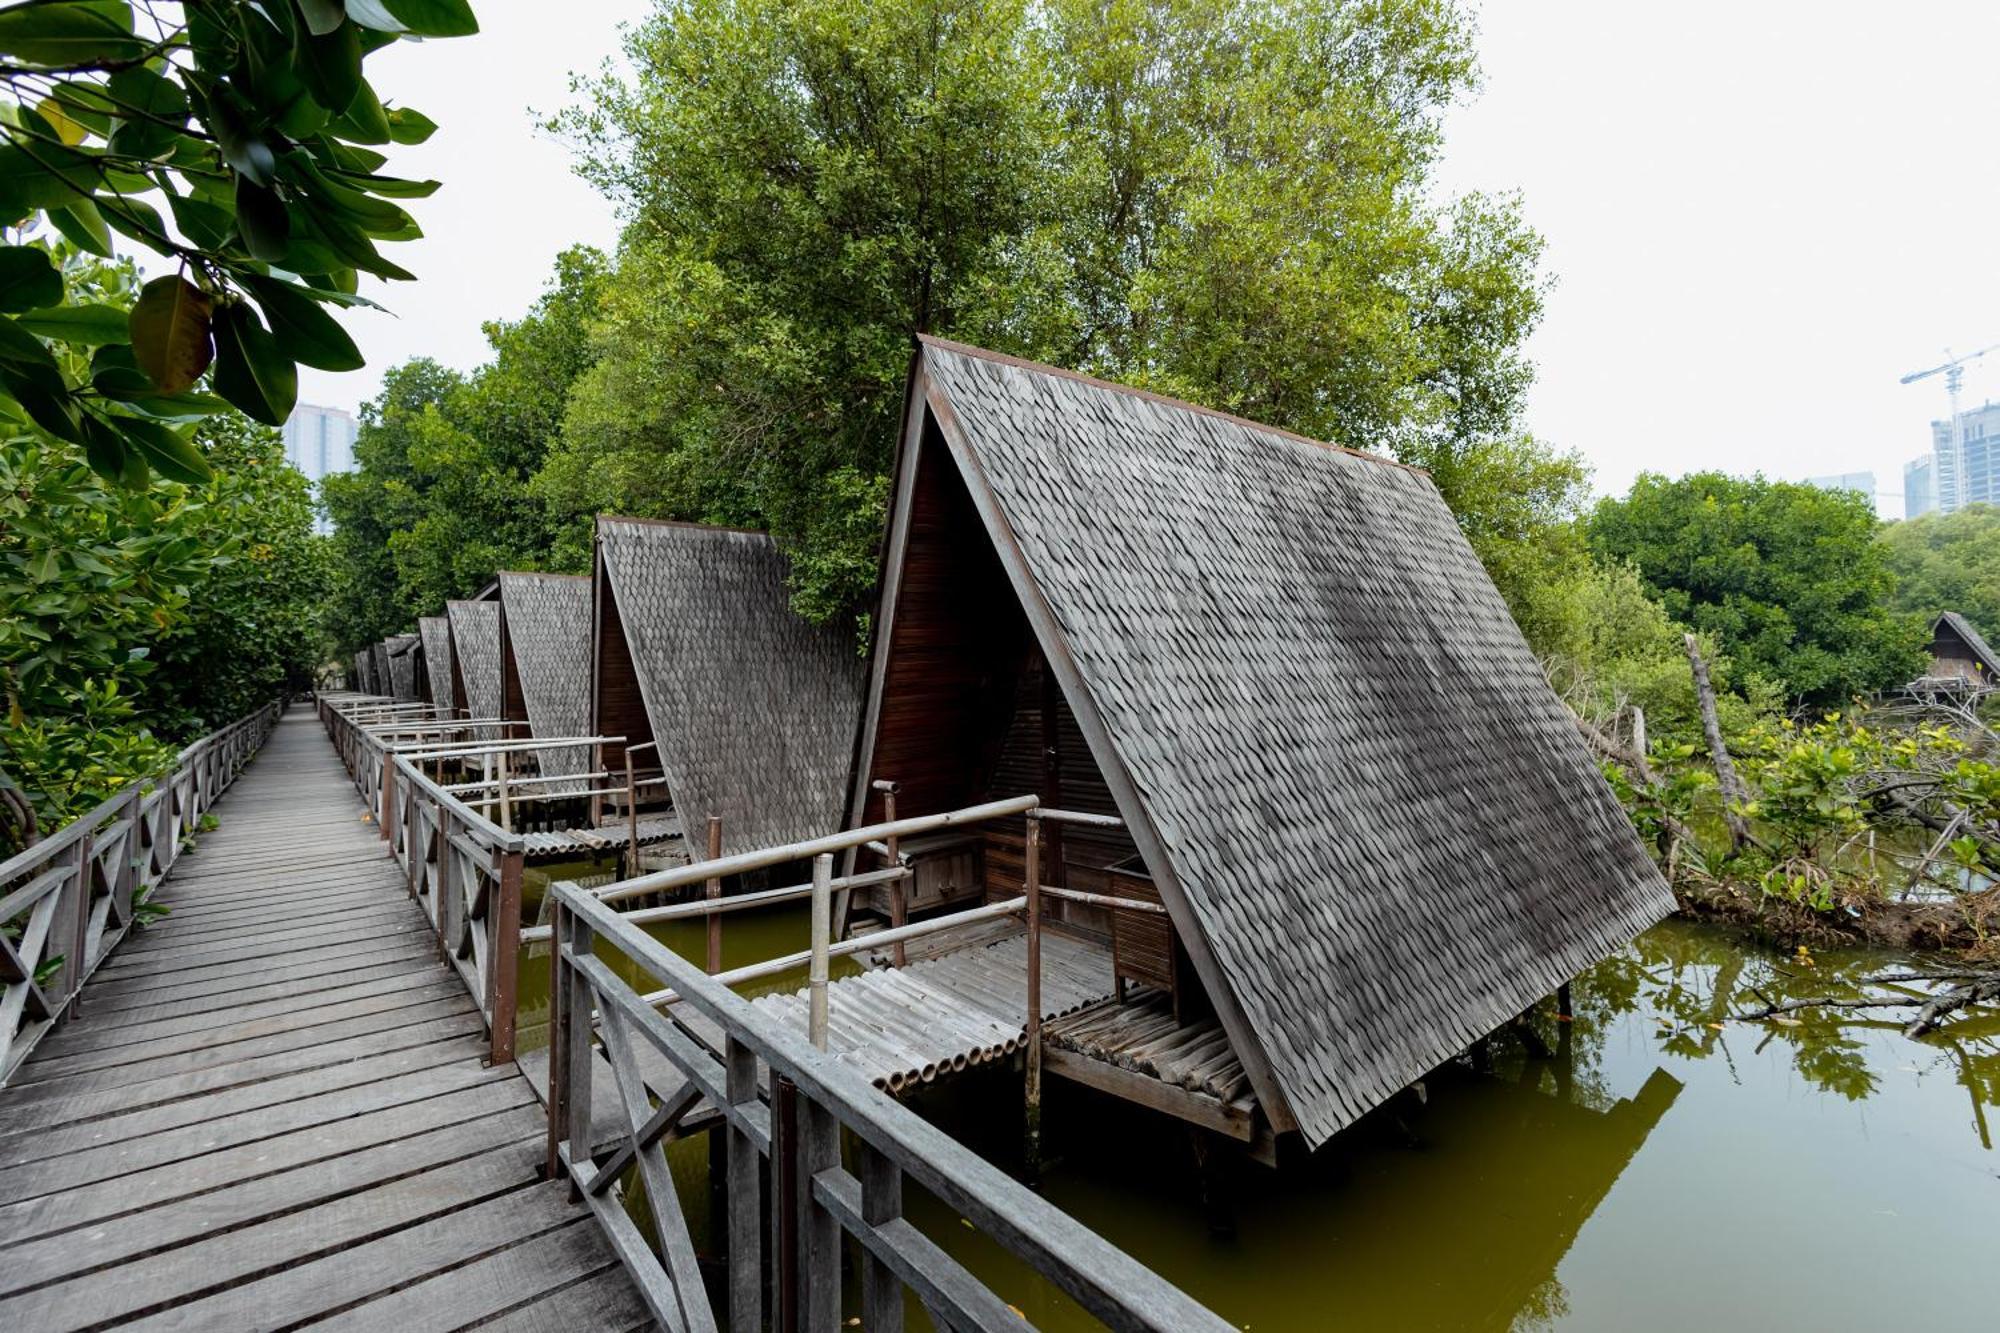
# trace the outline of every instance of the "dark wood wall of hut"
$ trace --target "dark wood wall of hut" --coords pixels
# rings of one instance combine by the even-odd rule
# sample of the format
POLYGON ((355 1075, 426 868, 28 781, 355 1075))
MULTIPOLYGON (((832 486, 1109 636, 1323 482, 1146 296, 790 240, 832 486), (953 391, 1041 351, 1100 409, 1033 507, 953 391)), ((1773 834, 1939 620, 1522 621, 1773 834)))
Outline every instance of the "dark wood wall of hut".
MULTIPOLYGON (((501 619, 502 703, 502 717, 509 722, 527 723, 528 715, 512 641, 504 612, 501 619)), ((511 728, 509 734, 515 737, 529 736, 528 728, 524 725, 511 728)))
MULTIPOLYGON (((921 814, 1032 792, 1054 807, 1116 815, 1115 803, 1070 707, 1045 666, 1027 620, 953 460, 931 424, 918 460, 892 638, 886 647, 881 713, 877 722, 870 777, 899 783, 898 814, 921 814)), ((1045 825, 1044 882, 1100 893, 1109 888, 1104 868, 1135 854, 1135 845, 1123 831, 1045 825)), ((982 851, 986 898, 996 900, 1019 895, 1025 871, 1023 820, 984 825, 982 851)), ((1051 903, 1051 914, 1088 933, 1103 935, 1109 928, 1103 910, 1051 903)), ((882 818, 881 797, 870 793, 864 823, 882 818)))
MULTIPOLYGON (((980 797, 1011 709, 1019 667, 1031 645, 1028 627, 953 462, 932 427, 919 456, 891 641, 884 647, 882 707, 876 724, 870 777, 899 783, 898 814, 923 814, 965 806, 980 797)), ((863 823, 882 818, 881 796, 870 792, 863 823)))
MULTIPOLYGON (((640 690, 636 669, 626 641, 616 600, 600 561, 597 569, 594 601, 596 622, 594 637, 592 696, 593 725, 596 735, 625 737, 630 745, 643 745, 654 739, 640 690)), ((623 773, 625 745, 607 742, 602 747, 602 766, 611 773, 623 773)), ((658 759, 651 751, 643 751, 634 757, 636 768, 657 768, 658 759)))

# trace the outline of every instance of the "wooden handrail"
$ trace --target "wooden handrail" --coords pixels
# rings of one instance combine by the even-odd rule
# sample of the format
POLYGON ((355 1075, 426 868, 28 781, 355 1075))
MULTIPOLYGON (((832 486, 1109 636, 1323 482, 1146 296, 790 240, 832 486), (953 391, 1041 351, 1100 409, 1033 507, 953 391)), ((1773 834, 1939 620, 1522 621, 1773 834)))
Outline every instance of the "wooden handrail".
POLYGON ((918 1291, 942 1324, 956 1328, 1018 1331, 1022 1318, 957 1260, 926 1240, 902 1217, 902 1182, 906 1176, 984 1235, 1036 1270, 1112 1329, 1220 1333, 1230 1326, 1161 1277, 883 1092, 862 1073, 673 952, 576 884, 553 885, 557 920, 550 1057, 550 1162, 568 1176, 610 1238, 658 1321, 668 1326, 709 1329, 714 1319, 661 1144, 685 1110, 705 1096, 724 1119, 726 1184, 719 1228, 729 1237, 724 1306, 730 1328, 756 1328, 764 1322, 766 1198, 759 1182, 767 1156, 774 1188, 768 1204, 781 1239, 775 1282, 806 1328, 832 1328, 843 1315, 843 1232, 860 1246, 861 1323, 870 1330, 900 1330, 905 1286, 918 1291), (723 1034, 720 1053, 710 1051, 593 954, 600 938, 723 1034), (623 1143, 600 1163, 590 1142, 597 1097, 592 1012, 599 1015, 623 1143), (655 1109, 640 1088, 636 1046, 651 1046, 689 1080, 691 1093, 655 1109), (634 1164, 645 1182, 656 1245, 641 1239, 614 1187, 600 1176, 634 1164), (854 1141, 856 1175, 843 1164, 842 1135, 854 1141))
POLYGON ((183 748, 166 770, 134 781, 58 831, 0 863, 0 926, 25 918, 17 939, 0 941, 0 1084, 4 1084, 43 1037, 65 1019, 84 983, 135 926, 138 895, 163 879, 179 858, 183 843, 265 740, 283 709, 275 700, 183 748))

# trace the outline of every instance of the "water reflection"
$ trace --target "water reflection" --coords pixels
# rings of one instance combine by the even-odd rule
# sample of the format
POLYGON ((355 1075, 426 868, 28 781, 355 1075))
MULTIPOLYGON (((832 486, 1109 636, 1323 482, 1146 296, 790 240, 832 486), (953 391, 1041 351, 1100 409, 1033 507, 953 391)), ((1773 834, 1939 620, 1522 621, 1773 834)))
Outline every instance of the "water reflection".
MULTIPOLYGON (((1276 1329, 1753 1328, 1906 1324, 1918 1316, 1935 1328, 1988 1327, 1995 1288, 1985 1239, 2000 1229, 2000 1166, 1992 1155, 1987 1113, 2000 1089, 2000 1020, 1982 1018, 1920 1043, 1901 1037, 1899 1020, 1802 1017, 1798 1025, 1732 1023, 1729 1014, 1773 1000, 1837 992, 1841 977, 1880 972, 1906 961, 1877 954, 1795 958, 1758 952, 1709 927, 1669 922, 1578 983, 1573 1025, 1542 1017, 1540 1032, 1556 1058, 1538 1058, 1512 1037, 1500 1040, 1490 1075, 1455 1065, 1429 1081, 1427 1105, 1408 1098, 1277 1174, 1246 1164, 1201 1192, 1186 1135, 1159 1119, 1062 1084, 1044 1122, 1062 1159, 1044 1179, 1047 1196, 1245 1328, 1276 1329), (1855 1274, 1878 1272, 1898 1222, 1924 1230, 1923 1282, 1856 1283, 1855 1274), (1216 1195, 1228 1194, 1234 1228, 1218 1235, 1216 1195)), ((1072 1304, 932 1204, 924 1225, 1042 1327, 1093 1327, 1072 1304)), ((920 1107, 996 1160, 1010 1163, 1017 1129, 1003 1082, 960 1082, 920 1107)))

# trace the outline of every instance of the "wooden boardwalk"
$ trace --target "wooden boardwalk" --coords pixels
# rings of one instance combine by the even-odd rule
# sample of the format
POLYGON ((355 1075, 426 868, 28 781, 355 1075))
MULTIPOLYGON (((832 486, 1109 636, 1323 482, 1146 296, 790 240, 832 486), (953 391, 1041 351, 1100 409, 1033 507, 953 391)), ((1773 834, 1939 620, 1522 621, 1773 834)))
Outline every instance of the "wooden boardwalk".
POLYGON ((83 990, 81 1016, 47 1038, 0 1093, 0 1329, 48 1331, 128 1324, 148 1328, 274 1328, 568 1330, 649 1327, 644 1305, 587 1210, 569 1203, 567 1187, 538 1180, 547 1121, 518 1066, 485 1067, 483 1024, 459 977, 441 961, 432 935, 309 710, 295 708, 217 810, 220 821, 155 896, 173 912, 126 941, 83 990))

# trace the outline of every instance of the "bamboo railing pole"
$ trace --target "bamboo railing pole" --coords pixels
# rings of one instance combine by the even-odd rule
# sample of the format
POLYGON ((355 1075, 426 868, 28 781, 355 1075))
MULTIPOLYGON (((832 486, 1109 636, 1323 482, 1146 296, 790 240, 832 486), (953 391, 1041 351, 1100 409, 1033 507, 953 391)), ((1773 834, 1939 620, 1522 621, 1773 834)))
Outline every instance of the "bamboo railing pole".
MULTIPOLYGON (((907 916, 907 901, 905 881, 899 877, 890 884, 890 922, 892 930, 905 925, 907 916)), ((897 783, 884 783, 879 785, 883 795, 883 822, 894 825, 896 818, 897 783)), ((892 832, 886 838, 886 858, 890 869, 900 865, 899 836, 892 832)), ((900 968, 907 964, 907 945, 899 939, 892 947, 892 961, 894 966, 900 968)))
POLYGON ((1031 814, 1026 821, 1025 862, 1026 934, 1026 1000, 1024 1066, 1024 1166, 1031 1179, 1040 1174, 1042 1052, 1041 1047, 1041 997, 1040 954, 1041 937, 1040 886, 1041 833, 1040 820, 1031 814))
MULTIPOLYGON (((828 997, 832 861, 831 853, 822 853, 814 859, 811 907, 811 937, 809 1035, 814 1048, 821 1050, 826 1048, 829 1017, 828 997)), ((711 915, 711 921, 720 919, 711 915)))
POLYGON ((640 874, 638 825, 636 802, 636 787, 631 749, 628 745, 624 751, 626 812, 628 829, 627 864, 629 873, 634 876, 640 874))
POLYGON ((497 757, 499 820, 500 825, 504 831, 512 832, 511 819, 511 803, 508 783, 509 775, 509 753, 503 749, 497 757))
MULTIPOLYGON (((708 913, 706 925, 706 970, 711 976, 722 970, 722 914, 708 913)), ((710 815, 707 822, 707 860, 714 861, 720 859, 722 852, 722 822, 720 816, 710 815)), ((712 877, 706 881, 705 896, 709 901, 719 900, 722 894, 722 881, 720 877, 712 877)))

